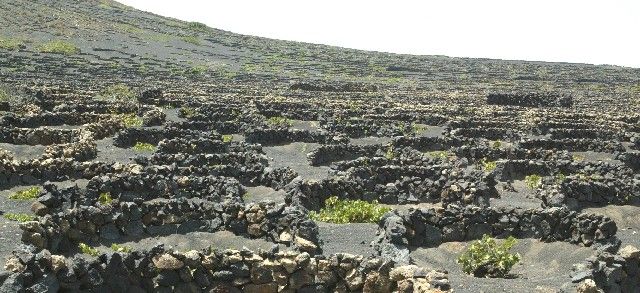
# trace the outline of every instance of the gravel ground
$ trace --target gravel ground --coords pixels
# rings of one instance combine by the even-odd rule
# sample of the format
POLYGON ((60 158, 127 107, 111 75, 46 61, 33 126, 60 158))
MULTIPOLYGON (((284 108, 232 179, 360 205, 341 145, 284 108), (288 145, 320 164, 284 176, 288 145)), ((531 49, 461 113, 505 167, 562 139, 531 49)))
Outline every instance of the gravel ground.
POLYGON ((246 187, 247 193, 243 196, 244 202, 259 202, 265 200, 269 200, 273 201, 277 203, 284 203, 284 197, 286 193, 282 190, 276 190, 272 188, 263 186, 257 186, 255 187, 246 187))
POLYGON ((96 141, 98 152, 97 157, 93 160, 96 161, 111 162, 130 163, 132 159, 139 155, 144 156, 149 156, 153 153, 149 152, 139 152, 135 151, 131 148, 119 148, 113 145, 113 138, 107 138, 96 141))
POLYGON ((329 167, 325 166, 319 166, 317 167, 311 166, 307 160, 307 154, 320 146, 319 144, 313 143, 306 143, 296 142, 286 145, 263 147, 263 150, 270 159, 270 166, 275 168, 284 167, 290 167, 299 174, 302 178, 307 179, 320 180, 328 177, 328 173, 329 167))
POLYGON ((37 145, 33 146, 29 145, 17 145, 6 143, 0 143, 0 148, 11 152, 16 160, 29 160, 39 158, 43 155, 46 148, 46 146, 42 145, 37 145))
POLYGON ((513 267, 512 272, 518 278, 477 278, 462 272, 460 265, 456 263, 456 259, 466 248, 470 242, 455 242, 445 243, 435 248, 419 248, 410 253, 418 266, 446 269, 449 273, 449 279, 453 290, 458 293, 465 292, 473 293, 482 292, 556 292, 560 289, 564 289, 570 292, 574 292, 573 286, 570 275, 572 264, 579 263, 595 253, 593 249, 562 242, 546 243, 530 239, 520 239, 511 251, 521 253, 521 261, 513 267))
POLYGON ((512 207, 533 208, 537 208, 541 207, 542 201, 534 197, 534 190, 530 189, 523 180, 514 180, 511 184, 516 192, 504 190, 503 186, 505 185, 505 182, 499 182, 496 188, 500 197, 490 199, 490 205, 493 207, 512 207))
POLYGON ((320 238, 323 242, 322 248, 325 255, 337 253, 341 253, 360 254, 365 256, 374 255, 375 253, 370 244, 375 239, 377 228, 377 224, 365 223, 339 224, 326 223, 322 222, 318 222, 320 238))
POLYGON ((389 137, 364 137, 362 138, 354 138, 350 140, 350 143, 356 145, 376 145, 378 144, 383 145, 391 142, 393 138, 389 137))

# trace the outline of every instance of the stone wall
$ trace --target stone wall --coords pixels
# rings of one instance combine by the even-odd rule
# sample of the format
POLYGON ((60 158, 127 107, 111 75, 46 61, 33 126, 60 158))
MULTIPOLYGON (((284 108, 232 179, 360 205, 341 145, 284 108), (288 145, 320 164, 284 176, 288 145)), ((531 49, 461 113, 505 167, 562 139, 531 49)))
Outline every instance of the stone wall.
POLYGON ((617 230, 616 223, 607 217, 589 214, 582 214, 563 208, 537 209, 499 208, 459 207, 451 205, 445 209, 410 209, 406 211, 396 210, 388 213, 380 220, 378 237, 374 244, 377 251, 382 255, 400 261, 409 262, 409 247, 435 247, 445 242, 460 241, 467 241, 481 238, 485 234, 495 237, 502 238, 513 236, 517 238, 535 238, 544 241, 561 241, 588 246, 595 244, 605 244, 615 241, 614 236, 617 230))
POLYGON ((11 272, 0 287, 1 292, 17 292, 23 290, 30 292, 82 291, 101 292, 260 292, 366 292, 370 293, 413 292, 441 292, 450 290, 447 273, 418 267, 413 265, 397 266, 391 261, 348 254, 320 255, 313 257, 307 253, 271 251, 227 250, 222 251, 209 249, 178 252, 159 245, 147 251, 134 251, 130 253, 105 253, 96 258, 79 255, 69 257, 53 254, 47 250, 37 252, 28 250, 15 252, 9 259, 6 267, 11 272))

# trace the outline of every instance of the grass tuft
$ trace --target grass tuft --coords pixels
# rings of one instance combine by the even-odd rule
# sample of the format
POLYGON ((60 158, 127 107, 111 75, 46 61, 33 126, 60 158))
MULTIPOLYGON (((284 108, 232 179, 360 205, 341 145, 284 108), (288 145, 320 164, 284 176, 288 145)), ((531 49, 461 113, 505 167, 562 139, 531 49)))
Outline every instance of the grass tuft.
POLYGON ((271 117, 267 119, 267 124, 274 127, 288 127, 292 126, 292 122, 289 118, 278 116, 274 117, 271 117))
POLYGON ((222 141, 226 143, 228 143, 232 141, 233 139, 233 135, 222 135, 222 141))
POLYGON ((109 192, 104 192, 99 195, 98 202, 103 205, 109 205, 111 204, 113 200, 109 192))
POLYGON ((113 243, 110 247, 113 251, 123 253, 128 253, 132 251, 131 247, 126 246, 113 243))
POLYGON ((107 87, 102 90, 97 96, 98 99, 105 100, 122 102, 123 101, 131 102, 135 102, 136 95, 131 88, 123 84, 115 84, 107 87))
POLYGON ((201 45, 201 41, 198 37, 194 36, 184 36, 186 37, 182 37, 182 40, 187 43, 193 44, 198 46, 201 45))
POLYGON ((135 115, 134 113, 131 113, 127 114, 121 114, 120 117, 125 127, 128 128, 141 127, 143 124, 143 119, 135 115))
POLYGON ((32 187, 30 188, 18 191, 10 196, 9 198, 11 199, 18 200, 30 200, 38 198, 41 192, 41 188, 39 187, 32 187))
POLYGON ((49 53, 69 55, 80 53, 80 49, 74 44, 70 42, 59 40, 54 40, 43 44, 38 47, 38 51, 45 53, 49 53))
POLYGON ((156 147, 154 145, 147 143, 137 142, 133 147, 134 150, 141 152, 151 152, 155 151, 156 147))
POLYGON ((22 213, 6 213, 2 216, 5 218, 12 221, 23 222, 33 221, 37 218, 36 217, 28 214, 22 213))
POLYGON ((17 39, 11 38, 4 38, 0 37, 0 49, 11 51, 14 51, 19 49, 24 45, 23 42, 17 39))
POLYGON ((542 183, 542 178, 541 176, 536 174, 532 174, 525 177, 525 184, 531 189, 535 189, 539 187, 542 183))
POLYGON ((79 245, 78 246, 81 252, 81 253, 86 254, 92 256, 98 256, 99 254, 98 250, 95 248, 91 247, 88 245, 84 243, 79 243, 79 245))

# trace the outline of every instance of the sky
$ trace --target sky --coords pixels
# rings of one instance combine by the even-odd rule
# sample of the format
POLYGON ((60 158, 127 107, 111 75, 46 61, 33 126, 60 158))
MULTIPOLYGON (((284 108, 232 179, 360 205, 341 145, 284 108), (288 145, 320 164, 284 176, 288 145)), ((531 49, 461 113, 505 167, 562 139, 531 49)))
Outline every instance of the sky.
POLYGON ((640 68, 640 0, 461 0, 421 1, 397 0, 393 1, 361 0, 229 0, 225 1, 193 0, 168 1, 154 0, 118 0, 123 3, 139 9, 182 20, 202 22, 212 27, 238 33, 287 40, 299 41, 358 49, 398 53, 538 61, 550 61, 616 65, 640 68))

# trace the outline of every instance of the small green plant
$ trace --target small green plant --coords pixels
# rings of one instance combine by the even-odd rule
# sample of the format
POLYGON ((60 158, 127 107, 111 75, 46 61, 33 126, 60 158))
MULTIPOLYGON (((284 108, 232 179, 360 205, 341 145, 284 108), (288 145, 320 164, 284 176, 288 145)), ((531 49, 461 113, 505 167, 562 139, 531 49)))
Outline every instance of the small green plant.
POLYGON ((74 44, 70 42, 59 40, 54 40, 43 44, 38 47, 38 50, 43 53, 49 53, 69 55, 80 53, 80 49, 74 44))
POLYGON ((498 140, 499 141, 494 141, 491 146, 494 149, 500 149, 502 145, 502 142, 498 140))
POLYGON ((209 29, 210 28, 206 25, 202 23, 198 22, 189 22, 188 25, 189 28, 193 30, 200 31, 208 31, 209 29))
POLYGON ((510 253, 511 248, 518 242, 512 235, 506 239, 499 245, 496 242, 496 240, 485 234, 481 240, 474 241, 465 252, 458 257, 457 262, 462 266, 462 270, 467 274, 471 274, 477 277, 502 277, 506 276, 513 266, 520 261, 520 256, 518 253, 514 254, 510 253))
POLYGON ((271 126, 278 127, 288 127, 292 126, 292 121, 289 119, 285 117, 282 117, 279 116, 275 117, 271 117, 267 119, 267 124, 271 126))
POLYGON ((535 189, 539 187, 542 183, 542 178, 541 176, 536 174, 532 174, 525 177, 525 184, 531 189, 535 189))
POLYGON ((123 253, 127 253, 131 252, 132 249, 130 247, 113 243, 110 247, 113 251, 123 253))
POLYGON ((226 143, 228 143, 232 141, 233 139, 233 135, 222 135, 222 141, 226 143))
POLYGON ((451 155, 449 151, 432 151, 426 153, 429 157, 434 158, 442 159, 446 159, 451 155))
POLYGON ((193 66, 185 71, 187 72, 185 73, 192 75, 201 75, 205 74, 208 70, 209 69, 207 66, 203 65, 195 65, 197 66, 193 66))
POLYGON ((0 49, 9 50, 7 51, 12 51, 20 49, 23 45, 23 42, 17 39, 0 37, 0 49))
POLYGON ((121 113, 120 118, 126 128, 141 127, 143 124, 143 120, 134 113, 130 113, 128 114, 122 114, 121 113))
POLYGON ((573 160, 579 162, 584 161, 585 157, 585 156, 577 154, 573 154, 572 157, 573 160))
POLYGON ((427 127, 426 126, 414 123, 411 124, 413 134, 416 135, 418 135, 426 131, 427 127))
POLYGON ((2 216, 5 218, 12 221, 23 222, 33 221, 35 220, 35 216, 23 213, 6 213, 2 216))
POLYGON ((86 254, 92 256, 98 256, 99 254, 98 250, 95 248, 91 247, 88 245, 84 243, 79 243, 79 245, 78 246, 81 252, 81 253, 86 254))
POLYGON ((186 36, 182 38, 183 41, 191 44, 198 45, 198 46, 201 45, 201 41, 198 37, 194 36, 186 36))
POLYGON ((131 88, 123 84, 114 84, 116 85, 111 85, 103 89, 97 96, 98 99, 103 100, 116 101, 120 102, 124 101, 131 102, 135 102, 136 95, 131 88))
POLYGON ((497 165, 497 162, 495 161, 490 161, 485 158, 483 158, 480 162, 484 171, 487 172, 491 172, 496 169, 497 165))
POLYGON ((187 118, 191 118, 191 117, 195 116, 196 112, 197 111, 193 108, 189 107, 183 107, 179 110, 183 117, 187 118))
POLYGON ((371 203, 361 200, 341 200, 335 196, 331 196, 325 202, 325 207, 318 212, 312 211, 309 213, 311 219, 318 221, 342 224, 347 223, 377 223, 383 215, 390 210, 390 208, 382 207, 375 201, 371 203))
POLYGON ((567 176, 562 173, 558 173, 557 175, 556 173, 555 180, 557 184, 559 184, 563 182, 565 181, 563 180, 565 180, 567 176))
POLYGON ((103 205, 109 205, 111 204, 113 200, 111 196, 110 192, 103 192, 105 193, 101 193, 98 198, 98 202, 103 205))
POLYGON ((11 199, 18 200, 30 200, 38 198, 41 192, 41 191, 40 187, 32 187, 22 190, 18 191, 10 196, 9 198, 11 199))
POLYGON ((2 87, 0 87, 0 101, 4 102, 5 101, 10 101, 8 100, 12 99, 12 95, 6 89, 2 87))
POLYGON ((387 149, 386 153, 385 154, 385 158, 388 160, 393 160, 395 157, 396 156, 395 151, 392 145, 390 145, 387 149))
POLYGON ((134 150, 141 152, 151 152, 155 151, 155 146, 151 144, 147 143, 137 142, 136 143, 133 147, 134 150))

